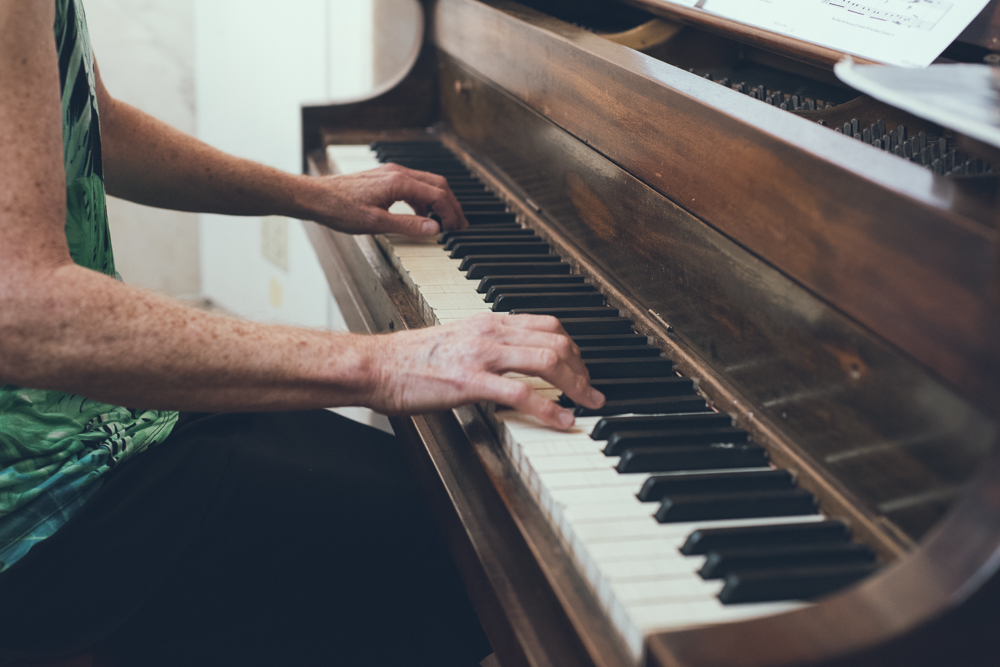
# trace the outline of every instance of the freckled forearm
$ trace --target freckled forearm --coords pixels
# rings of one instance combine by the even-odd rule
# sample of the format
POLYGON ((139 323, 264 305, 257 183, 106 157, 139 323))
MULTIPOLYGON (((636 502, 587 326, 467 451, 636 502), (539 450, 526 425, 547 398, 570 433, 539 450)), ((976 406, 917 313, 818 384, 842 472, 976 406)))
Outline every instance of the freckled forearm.
POLYGON ((73 264, 56 270, 44 290, 3 300, 4 313, 0 318, 0 382, 69 391, 114 404, 155 408, 212 411, 275 410, 364 404, 371 393, 375 338, 254 323, 205 313, 161 296, 130 287, 73 264))
POLYGON ((104 103, 109 109, 102 109, 102 143, 106 187, 109 194, 146 205, 177 210, 235 215, 265 215, 276 214, 309 218, 309 212, 303 205, 311 185, 309 177, 293 174, 224 153, 186 134, 123 102, 105 98, 104 103))

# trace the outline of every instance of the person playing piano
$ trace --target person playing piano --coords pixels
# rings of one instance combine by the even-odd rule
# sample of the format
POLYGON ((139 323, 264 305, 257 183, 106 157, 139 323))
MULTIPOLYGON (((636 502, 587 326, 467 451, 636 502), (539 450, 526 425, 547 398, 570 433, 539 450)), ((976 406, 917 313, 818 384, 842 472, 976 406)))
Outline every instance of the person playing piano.
POLYGON ((0 350, 0 665, 98 647, 117 665, 470 665, 490 651, 430 514, 408 474, 394 438, 320 408, 360 404, 388 414, 420 413, 485 400, 511 405, 558 429, 571 426, 573 414, 502 374, 511 370, 545 378, 585 407, 602 405, 573 343, 553 317, 485 315, 455 324, 387 335, 365 336, 260 324, 201 312, 118 281, 106 217, 105 192, 146 205, 237 215, 288 215, 353 233, 435 234, 439 226, 425 215, 436 211, 446 230, 468 224, 443 178, 390 165, 352 176, 317 178, 291 175, 221 153, 110 97, 93 59, 80 0, 0 0, 0 350), (418 215, 390 215, 385 209, 396 200, 409 201, 418 215))

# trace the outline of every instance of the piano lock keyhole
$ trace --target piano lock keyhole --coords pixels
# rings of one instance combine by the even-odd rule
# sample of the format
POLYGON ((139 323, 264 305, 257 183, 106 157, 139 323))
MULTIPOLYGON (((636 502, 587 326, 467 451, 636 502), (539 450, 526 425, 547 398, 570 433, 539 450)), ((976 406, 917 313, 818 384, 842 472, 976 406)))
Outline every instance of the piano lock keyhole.
POLYGON ((390 331, 393 331, 394 329, 394 321, 390 320, 388 327, 390 331))

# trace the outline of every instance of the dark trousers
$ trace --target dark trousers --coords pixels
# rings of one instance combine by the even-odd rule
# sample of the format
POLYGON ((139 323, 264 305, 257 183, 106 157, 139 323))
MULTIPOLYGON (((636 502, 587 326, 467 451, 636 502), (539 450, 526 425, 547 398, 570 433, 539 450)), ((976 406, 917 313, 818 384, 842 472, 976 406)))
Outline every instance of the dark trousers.
POLYGON ((94 645, 117 666, 257 665, 306 667, 314 665, 474 666, 491 651, 437 529, 409 475, 394 437, 326 411, 287 413, 185 415, 167 441, 114 469, 95 496, 65 525, 0 576, 0 654, 9 665, 16 656, 65 653, 94 645))

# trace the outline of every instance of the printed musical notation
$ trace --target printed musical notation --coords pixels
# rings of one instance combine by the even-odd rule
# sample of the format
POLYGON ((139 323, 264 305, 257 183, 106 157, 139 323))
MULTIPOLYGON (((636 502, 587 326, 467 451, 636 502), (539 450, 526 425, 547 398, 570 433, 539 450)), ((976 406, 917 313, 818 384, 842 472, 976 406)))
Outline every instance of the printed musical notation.
POLYGON ((905 28, 932 31, 953 6, 953 2, 946 0, 871 0, 867 2, 851 0, 821 0, 821 4, 841 8, 852 13, 862 15, 872 20, 889 22, 905 28))
POLYGON ((695 6, 713 14, 875 61, 907 67, 926 67, 945 50, 982 10, 989 0, 698 0, 695 6))

